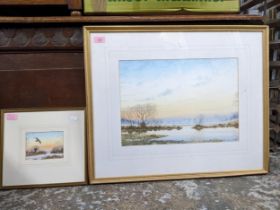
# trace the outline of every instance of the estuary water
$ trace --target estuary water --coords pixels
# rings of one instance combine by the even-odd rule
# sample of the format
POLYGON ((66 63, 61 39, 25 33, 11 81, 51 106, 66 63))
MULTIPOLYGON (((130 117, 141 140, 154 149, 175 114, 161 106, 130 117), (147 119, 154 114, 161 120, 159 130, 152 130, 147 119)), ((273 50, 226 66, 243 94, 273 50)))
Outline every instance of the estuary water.
POLYGON ((63 153, 53 153, 47 152, 49 153, 43 154, 30 156, 26 156, 26 158, 24 159, 29 160, 38 160, 53 159, 60 159, 64 157, 63 153))
POLYGON ((193 129, 192 126, 182 126, 182 127, 181 131, 176 129, 170 130, 148 131, 147 134, 152 135, 152 134, 159 135, 164 135, 165 137, 158 138, 154 139, 151 140, 153 141, 182 141, 191 143, 192 142, 201 142, 222 141, 238 141, 239 133, 237 128, 230 127, 226 128, 206 128, 199 130, 193 129))

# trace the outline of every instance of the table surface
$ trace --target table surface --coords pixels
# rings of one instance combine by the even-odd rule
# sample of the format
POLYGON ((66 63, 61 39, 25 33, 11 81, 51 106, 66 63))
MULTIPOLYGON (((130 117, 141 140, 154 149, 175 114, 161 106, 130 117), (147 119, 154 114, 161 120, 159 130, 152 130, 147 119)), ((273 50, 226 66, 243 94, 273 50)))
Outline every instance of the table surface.
POLYGON ((117 184, 95 185, 85 186, 36 189, 14 190, 0 191, 0 204, 1 210, 40 209, 56 210, 67 209, 71 209, 75 210, 79 209, 120 210, 181 210, 185 209, 206 210, 232 210, 236 209, 257 210, 262 210, 266 209, 275 210, 280 209, 280 152, 271 153, 271 170, 269 174, 265 175, 236 177, 228 178, 220 178, 172 181, 145 182, 139 183, 117 184))

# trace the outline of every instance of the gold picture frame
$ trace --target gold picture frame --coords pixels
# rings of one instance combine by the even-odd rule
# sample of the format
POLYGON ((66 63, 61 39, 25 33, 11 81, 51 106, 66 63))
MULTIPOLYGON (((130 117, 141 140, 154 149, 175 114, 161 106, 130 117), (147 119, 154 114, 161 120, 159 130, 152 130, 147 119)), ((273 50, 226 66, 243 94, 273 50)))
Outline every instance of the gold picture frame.
MULTIPOLYGON (((269 73, 268 68, 269 64, 269 60, 268 56, 269 52, 269 33, 268 26, 260 25, 151 25, 143 25, 139 26, 84 26, 85 69, 86 86, 87 120, 88 162, 89 180, 91 184, 125 182, 197 178, 234 176, 258 174, 266 174, 269 170, 269 101, 268 97, 269 87, 269 73), (262 105, 259 108, 259 122, 258 126, 261 126, 259 148, 255 148, 258 154, 252 154, 258 159, 260 166, 248 169, 245 167, 235 170, 203 170, 180 173, 151 173, 151 171, 143 174, 139 173, 137 168, 134 169, 135 175, 129 170, 129 175, 122 175, 126 172, 115 172, 120 176, 108 174, 105 167, 111 167, 115 170, 121 170, 121 163, 111 164, 110 161, 97 159, 96 156, 107 157, 97 154, 101 148, 102 142, 110 142, 106 145, 111 148, 104 152, 112 162, 119 160, 112 159, 120 150, 114 153, 112 151, 117 143, 113 143, 107 139, 100 139, 95 136, 100 137, 99 132, 96 127, 103 123, 99 123, 98 119, 101 111, 110 121, 110 128, 114 127, 115 123, 120 123, 114 118, 110 118, 112 113, 117 112, 108 108, 103 113, 100 105, 96 105, 97 99, 101 99, 99 95, 106 97, 107 102, 103 102, 103 107, 107 107, 106 103, 111 103, 107 106, 112 108, 116 103, 112 97, 120 91, 117 86, 110 86, 108 81, 101 77, 102 84, 98 82, 96 77, 105 71, 108 77, 118 77, 116 72, 120 66, 116 61, 110 63, 111 58, 118 61, 127 59, 122 55, 127 51, 131 54, 140 54, 148 49, 146 42, 157 42, 158 45, 152 45, 150 50, 152 51, 158 46, 163 45, 162 51, 177 49, 173 46, 182 47, 182 52, 186 53, 186 57, 188 57, 188 48, 191 49, 191 43, 188 39, 193 38, 197 35, 205 38, 204 33, 210 35, 209 40, 200 42, 210 49, 216 47, 210 42, 216 40, 218 46, 219 44, 214 37, 217 35, 226 40, 225 36, 229 34, 229 40, 235 40, 240 45, 240 49, 237 49, 235 43, 230 44, 226 41, 219 40, 228 46, 228 50, 246 57, 246 59, 254 59, 253 46, 247 36, 256 33, 256 37, 251 42, 255 41, 259 48, 258 50, 260 59, 258 82, 259 86, 258 91, 254 93, 260 96, 259 101, 262 105), (111 94, 105 91, 106 88, 118 88, 117 92, 111 94), (153 37, 149 40, 151 34, 157 34, 157 39, 153 37), (173 37, 168 34, 178 34, 173 37), (108 71, 109 67, 116 69, 108 71), (120 45, 116 44, 120 40, 120 45), (245 50, 251 48, 249 52, 245 50), (106 112, 111 112, 107 116, 106 112), (99 63, 98 59, 103 60, 99 63), (144 36, 149 38, 140 38, 144 36), (138 43, 132 41, 138 40, 138 43), (246 40, 246 49, 244 45, 246 40), (212 32, 215 36, 211 36, 212 32), (122 36, 128 41, 126 42, 122 36), (96 148, 97 142, 99 146, 96 148), (139 47, 139 53, 137 47, 139 47)), ((245 60, 238 63, 239 73, 246 71, 243 67, 247 65, 245 60)), ((118 132, 112 133, 110 139, 117 139, 121 138, 118 132)), ((161 59, 150 51, 151 59, 161 59)), ((244 128, 240 129, 249 135, 253 132, 248 131, 244 128)), ((239 137, 240 142, 250 140, 243 138, 239 137)), ((138 161, 129 163, 131 167, 138 161)), ((141 169, 145 170, 144 165, 140 165, 141 169)), ((196 39, 197 45, 203 48, 196 39)), ((224 46, 220 46, 216 49, 220 50, 224 46)), ((121 129, 118 124, 116 129, 115 130, 121 129)), ((249 73, 253 73, 252 66, 249 73)), ((250 101, 252 97, 247 95, 250 101)), ((133 159, 134 155, 128 156, 133 159)), ((140 60, 146 56, 141 56, 140 60)), ((249 80, 247 80, 249 90, 249 84, 249 80)), ((242 81, 246 87, 246 82, 242 81)), ((251 102, 247 102, 246 107, 251 102)), ((124 156, 119 156, 120 160, 124 156)), ((239 74, 238 82, 241 77, 239 74)), ((126 163, 130 162, 127 158, 126 163)), ((246 121, 247 125, 251 123, 246 121)), ((257 125, 251 125, 256 128, 257 125)), ((135 55, 131 60, 135 59, 135 55)))
MULTIPOLYGON (((72 107, 70 108, 24 108, 6 109, 2 109, 1 112, 0 143, 0 189, 13 189, 45 187, 58 187, 67 186, 84 185, 88 183, 87 167, 86 142, 86 129, 85 124, 86 120, 85 107, 72 107), (84 164, 81 166, 85 169, 81 172, 83 175, 82 181, 59 182, 45 183, 41 184, 37 183, 33 184, 15 184, 11 183, 7 185, 4 184, 4 160, 5 160, 4 156, 5 134, 4 136, 5 130, 5 120, 17 121, 22 116, 19 114, 26 113, 37 114, 48 112, 51 114, 55 114, 59 115, 63 112, 67 112, 72 113, 68 120, 71 121, 75 121, 74 123, 81 123, 83 126, 78 125, 74 128, 80 127, 79 130, 84 134, 83 145, 82 150, 84 151, 82 155, 84 164), (80 122, 80 118, 79 114, 82 116, 83 120, 80 122), (6 114, 11 114, 10 116, 6 116, 6 114), (77 113, 81 111, 82 113, 77 113), (84 129, 81 128, 84 127, 84 129)), ((63 153, 64 157, 66 157, 65 148, 63 148, 64 152, 63 153)), ((70 162, 67 158, 65 163, 70 162)), ((37 133, 41 133, 40 128, 37 133)), ((71 137, 68 133, 66 137, 71 137)), ((68 149, 72 149, 68 146, 67 147, 68 149)), ((68 157, 70 152, 68 150, 68 157)), ((50 165, 52 163, 45 163, 50 165)), ((58 164, 63 164, 62 162, 58 164)), ((26 163, 31 164, 32 163, 26 163)), ((35 164, 38 165, 38 163, 35 164)), ((48 167, 48 165, 45 166, 48 167)))

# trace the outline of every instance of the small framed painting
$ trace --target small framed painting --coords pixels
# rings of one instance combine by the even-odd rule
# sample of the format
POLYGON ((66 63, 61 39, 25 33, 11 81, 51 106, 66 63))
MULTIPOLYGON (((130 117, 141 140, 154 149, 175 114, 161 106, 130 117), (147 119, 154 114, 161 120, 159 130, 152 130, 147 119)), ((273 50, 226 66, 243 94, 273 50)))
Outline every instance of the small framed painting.
POLYGON ((83 107, 78 109, 30 109, 2 110, 1 115, 1 142, 0 146, 1 150, 1 180, 1 188, 13 188, 43 186, 56 186, 63 185, 86 184, 85 137, 85 115, 83 107))
POLYGON ((268 172, 269 144, 268 129, 268 26, 238 26, 234 25, 220 26, 154 26, 88 26, 84 28, 86 75, 88 144, 90 183, 128 182, 137 181, 194 178, 244 175, 253 174, 264 174, 268 172))

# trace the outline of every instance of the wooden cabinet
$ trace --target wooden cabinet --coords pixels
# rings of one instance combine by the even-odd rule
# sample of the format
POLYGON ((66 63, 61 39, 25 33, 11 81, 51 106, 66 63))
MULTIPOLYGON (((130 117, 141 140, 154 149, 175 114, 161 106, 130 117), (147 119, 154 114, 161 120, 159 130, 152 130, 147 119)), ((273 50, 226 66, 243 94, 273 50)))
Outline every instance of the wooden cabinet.
POLYGON ((44 27, 23 26, 19 27, 10 27, 0 28, 0 108, 17 108, 40 107, 84 107, 85 105, 83 50, 82 41, 82 28, 70 26, 66 27, 44 27))
POLYGON ((180 15, 126 16, 81 16, 53 17, 0 17, 0 109, 11 108, 31 108, 54 107, 58 108, 65 107, 82 107, 86 106, 85 99, 84 57, 83 50, 83 43, 82 28, 84 25, 133 24, 214 24, 263 24, 262 17, 230 14, 231 15, 218 14, 220 15, 180 15))
MULTIPOLYGON (((67 8, 71 11, 71 15, 81 15, 82 5, 82 0, 0 0, 0 6, 8 6, 12 7, 27 6, 31 7, 32 6, 49 6, 47 5, 54 6, 67 6, 67 8)), ((51 10, 49 14, 53 13, 51 12, 51 10)))

